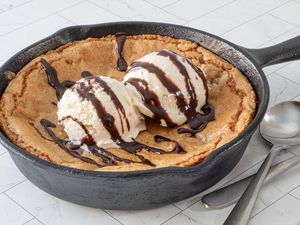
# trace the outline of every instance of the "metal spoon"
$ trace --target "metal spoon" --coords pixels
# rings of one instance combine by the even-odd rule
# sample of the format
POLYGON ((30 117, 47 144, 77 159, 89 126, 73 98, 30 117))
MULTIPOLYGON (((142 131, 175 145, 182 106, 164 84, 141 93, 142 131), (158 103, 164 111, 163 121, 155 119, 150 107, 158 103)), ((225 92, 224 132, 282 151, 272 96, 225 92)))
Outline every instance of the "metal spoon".
POLYGON ((300 102, 291 101, 280 103, 270 108, 267 112, 260 126, 260 132, 263 138, 273 144, 273 146, 266 158, 244 193, 226 220, 223 225, 247 225, 260 190, 275 158, 281 150, 293 146, 300 144, 300 102))
MULTIPOLYGON (((203 205, 207 208, 215 209, 219 209, 227 207, 237 202, 240 198, 246 189, 253 178, 255 174, 254 174, 240 180, 207 194, 202 197, 202 201, 203 205)), ((297 155, 291 158, 272 166, 264 182, 265 183, 269 182, 276 177, 282 174, 291 168, 295 166, 300 163, 300 155, 297 155)))

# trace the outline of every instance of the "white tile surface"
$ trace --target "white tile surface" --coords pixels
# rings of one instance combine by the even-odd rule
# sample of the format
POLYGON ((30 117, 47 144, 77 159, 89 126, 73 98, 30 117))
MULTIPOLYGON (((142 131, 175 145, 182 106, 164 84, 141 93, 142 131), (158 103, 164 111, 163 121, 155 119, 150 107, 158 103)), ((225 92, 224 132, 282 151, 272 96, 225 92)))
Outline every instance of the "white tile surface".
POLYGON ((24 225, 42 225, 42 223, 40 223, 37 219, 33 219, 23 224, 24 225))
POLYGON ((294 25, 300 26, 300 19, 299 15, 300 9, 300 3, 295 1, 291 1, 287 3, 276 9, 271 11, 270 13, 286 21, 291 23, 292 24, 296 24, 294 25))
POLYGON ((155 209, 138 211, 128 211, 108 210, 110 214, 121 222, 126 225, 151 225, 160 224, 165 221, 169 218, 175 215, 180 212, 180 210, 172 205, 169 205, 164 207, 155 209))
POLYGON ((270 41, 270 42, 274 42, 272 43, 277 44, 293 38, 300 35, 300 28, 298 27, 294 27, 294 28, 275 38, 270 41))
POLYGON ((282 176, 275 179, 271 184, 276 188, 281 191, 287 193, 291 191, 299 185, 300 179, 299 168, 300 170, 300 165, 298 165, 288 171, 282 176))
POLYGON ((30 220, 31 218, 32 220, 32 216, 18 205, 8 197, 4 194, 0 194, 0 218, 1 224, 6 225, 21 225, 30 220))
POLYGON ((224 0, 206 1, 205 4, 202 4, 198 6, 194 0, 181 0, 177 2, 166 7, 164 8, 168 11, 188 21, 189 21, 196 18, 208 13, 227 4, 233 0, 224 0))
POLYGON ((159 22, 174 23, 181 24, 185 21, 173 15, 168 13, 163 10, 148 3, 143 1, 129 0, 92 0, 95 3, 109 11, 113 12, 121 17, 125 20, 133 20, 148 21, 159 22))
POLYGON ((4 0, 0 0, 0 13, 2 13, 6 11, 10 10, 16 7, 31 1, 32 0, 12 0, 8 1, 4 0))
POLYGON ((296 101, 300 101, 300 95, 299 95, 295 97, 290 100, 296 101))
MULTIPOLYGON (((300 0, 256 0, 252 1, 244 0, 212 0, 208 1, 184 0, 82 0, 49 1, 31 0, 0 0, 0 65, 13 54, 32 43, 45 37, 61 28, 75 24, 90 24, 122 20, 140 20, 183 24, 217 34, 221 34, 227 39, 250 48, 270 46, 296 36, 300 35, 300 0)), ((221 225, 228 215, 232 207, 221 210, 206 210, 199 201, 203 193, 180 202, 157 209, 138 211, 104 211, 72 204, 58 199, 47 194, 37 188, 24 178, 14 165, 5 149, 0 146, 0 224, 7 225, 11 224, 16 225, 22 224, 33 225, 104 224, 149 224, 154 225, 162 223, 176 225, 188 224, 207 225, 221 225)), ((300 166, 296 166, 264 187, 258 199, 251 223, 257 225, 273 224, 290 225, 300 224, 300 166)), ((264 68, 271 88, 270 105, 283 101, 292 99, 300 101, 300 64, 296 61, 264 68)), ((229 175, 209 190, 212 190, 250 174, 256 170, 268 152, 269 146, 260 140, 256 131, 241 161, 229 175)), ((294 148, 280 155, 277 161, 291 157, 295 154, 300 154, 300 148, 294 148)))
POLYGON ((296 61, 282 68, 277 71, 276 72, 280 75, 298 84, 300 84, 300 61, 296 61))
POLYGON ((219 225, 223 224, 223 223, 231 210, 232 210, 233 206, 218 210, 209 210, 204 207, 200 202, 198 202, 186 209, 182 212, 183 215, 180 214, 169 221, 170 224, 175 224, 179 225, 180 224, 189 224, 188 221, 192 221, 191 225, 192 224, 209 225, 219 225), (186 223, 180 223, 181 219, 186 221, 186 223))
MULTIPOLYGON (((0 146, 0 155, 6 152, 8 151, 1 145, 0 146)), ((0 62, 0 67, 2 65, 0 62)))
POLYGON ((100 209, 95 209, 87 207, 81 206, 64 201, 51 196, 36 187, 28 181, 25 182, 10 190, 6 192, 9 196, 19 203, 22 207, 26 208, 29 212, 41 221, 42 223, 54 225, 63 225, 68 224, 77 225, 94 225, 96 221, 101 221, 102 224, 115 225, 119 224, 119 223, 100 209), (34 196, 34 198, 28 198, 28 196, 34 196))
POLYGON ((270 66, 264 67, 263 70, 266 75, 267 76, 268 76, 282 68, 290 64, 292 62, 285 62, 287 63, 283 63, 270 66))
POLYGON ((299 200, 300 200, 300 185, 292 191, 291 190, 290 194, 295 197, 299 200))
POLYGON ((49 1, 44 1, 41 5, 41 2, 37 0, 33 0, 33 1, 16 8, 0 14, 0 35, 7 33, 24 26, 46 17, 56 12, 74 4, 79 1, 67 0, 61 1, 57 0, 49 1))
POLYGON ((57 15, 53 15, 38 21, 20 29, 14 31, 6 35, 0 37, 0 42, 2 43, 1 50, 2 54, 0 56, 0 60, 9 57, 31 44, 41 39, 46 37, 51 34, 60 29, 67 26, 73 25, 71 22, 57 15))
POLYGON ((265 224, 269 224, 270 223, 270 219, 272 219, 272 225, 291 225, 295 224, 295 225, 299 224, 300 220, 300 201, 288 195, 287 195, 271 206, 259 214, 250 221, 249 225, 265 224))
POLYGON ((204 224, 200 222, 202 221, 198 221, 198 220, 191 217, 190 217, 183 212, 179 214, 172 218, 164 223, 162 224, 167 225, 176 225, 180 224, 191 225, 202 225, 204 224))
POLYGON ((294 26, 271 15, 267 14, 262 16, 250 21, 251 22, 246 23, 239 27, 239 29, 235 29, 223 35, 224 38, 237 44, 247 47, 255 48, 270 40, 280 35, 285 33, 293 28, 294 26))
POLYGON ((1 193, 16 185, 25 180, 25 178, 17 168, 11 158, 8 153, 3 153, 5 154, 0 155, 0 178, 1 176, 0 183, 0 193, 1 193))
POLYGON ((219 35, 229 31, 234 28, 257 17, 258 16, 263 14, 267 12, 271 9, 279 5, 285 1, 261 1, 257 0, 253 1, 241 0, 239 1, 235 1, 224 6, 195 20, 191 21, 186 25, 204 30, 219 35))
POLYGON ((273 74, 267 77, 269 82, 270 88, 270 97, 269 106, 271 106, 275 104, 280 102, 289 100, 298 95, 299 95, 300 91, 300 86, 280 76, 275 73, 273 73, 273 74))
POLYGON ((157 7, 164 8, 177 2, 178 1, 180 0, 163 0, 165 1, 159 0, 146 0, 147 2, 157 6, 157 7))
POLYGON ((123 19, 111 13, 106 11, 95 4, 90 2, 83 2, 74 6, 64 10, 59 13, 58 14, 77 24, 91 24, 108 22, 115 21, 119 21, 123 20, 123 19), (80 17, 77 15, 81 15, 80 17))

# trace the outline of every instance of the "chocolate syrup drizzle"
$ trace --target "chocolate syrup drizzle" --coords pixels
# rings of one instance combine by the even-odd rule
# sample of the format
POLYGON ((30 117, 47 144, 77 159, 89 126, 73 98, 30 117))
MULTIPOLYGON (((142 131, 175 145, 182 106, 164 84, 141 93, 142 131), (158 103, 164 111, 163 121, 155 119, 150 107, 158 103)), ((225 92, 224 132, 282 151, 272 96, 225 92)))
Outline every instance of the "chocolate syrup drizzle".
POLYGON ((177 141, 169 139, 169 138, 159 135, 155 135, 154 138, 154 139, 156 143, 167 142, 171 142, 175 143, 175 146, 171 152, 168 153, 176 153, 183 154, 187 152, 183 149, 183 148, 177 141))
MULTIPOLYGON (((127 163, 139 163, 154 166, 156 166, 150 162, 150 161, 139 155, 135 155, 141 160, 139 161, 135 161, 123 158, 121 158, 114 154, 102 148, 100 148, 94 144, 95 145, 87 145, 88 147, 89 152, 95 156, 101 159, 102 164, 99 163, 92 159, 88 157, 82 156, 82 155, 85 150, 81 149, 82 144, 87 144, 88 142, 83 143, 80 145, 74 145, 69 141, 64 140, 57 137, 53 131, 50 129, 57 127, 51 121, 44 119, 43 118, 40 122, 44 129, 46 133, 50 136, 52 140, 50 140, 46 138, 39 132, 39 133, 44 139, 55 142, 56 144, 66 152, 72 156, 77 158, 83 161, 98 166, 96 167, 101 167, 115 165, 117 161, 127 163)), ((87 129, 83 128, 88 135, 89 135, 87 129)))
MULTIPOLYGON (((85 162, 95 165, 99 167, 115 165, 119 162, 130 163, 136 163, 145 164, 151 166, 155 166, 152 162, 137 153, 144 150, 158 154, 170 154, 177 153, 181 154, 186 152, 176 141, 172 141, 171 139, 156 135, 154 140, 158 143, 165 141, 176 143, 172 151, 166 151, 139 143, 135 141, 127 142, 122 139, 115 125, 115 119, 111 114, 107 112, 102 104, 91 91, 91 86, 81 82, 78 87, 74 86, 76 91, 82 99, 89 101, 95 109, 98 117, 101 121, 105 128, 110 134, 112 140, 124 150, 131 154, 135 155, 140 161, 135 161, 119 157, 103 148, 99 148, 89 131, 82 122, 70 116, 64 118, 61 120, 71 119, 78 124, 82 128, 86 135, 81 141, 81 145, 74 145, 69 141, 58 138, 51 129, 56 127, 55 124, 48 120, 42 119, 40 122, 45 131, 51 138, 51 140, 44 137, 40 131, 34 126, 33 126, 44 139, 55 142, 57 145, 69 154, 85 162), (86 151, 81 148, 84 144, 87 146, 89 152, 100 159, 101 159, 101 164, 90 158, 81 155, 86 151)), ((128 131, 130 128, 129 122, 126 116, 125 111, 121 103, 111 88, 107 85, 108 84, 99 77, 95 77, 90 72, 85 71, 80 75, 89 81, 93 78, 103 89, 110 97, 121 116, 125 117, 128 131)), ((51 86, 56 89, 57 97, 60 98, 64 92, 66 88, 74 85, 74 82, 70 81, 66 81, 61 83, 58 80, 56 71, 46 60, 42 59, 41 62, 45 68, 48 77, 48 81, 51 86)))
POLYGON ((215 114, 213 106, 207 104, 202 107, 202 109, 203 113, 198 113, 191 119, 187 121, 187 123, 191 129, 183 128, 179 128, 178 131, 179 134, 188 133, 192 135, 190 136, 194 136, 199 132, 200 132, 205 129, 208 123, 209 122, 215 120, 215 114))
POLYGON ((191 61, 192 60, 186 59, 186 62, 191 66, 201 79, 205 89, 206 97, 206 103, 208 99, 208 90, 207 81, 204 74, 201 70, 201 69, 194 65, 191 61))
MULTIPOLYGON (((104 127, 109 133, 113 142, 114 142, 127 152, 133 154, 135 154, 139 152, 144 149, 145 150, 155 153, 160 154, 165 154, 170 153, 163 150, 156 148, 144 145, 135 141, 129 142, 125 142, 121 137, 117 128, 115 124, 115 118, 109 113, 106 110, 102 103, 96 98, 94 94, 90 92, 91 88, 90 86, 86 86, 86 84, 82 82, 77 86, 76 90, 78 94, 82 99, 90 102, 93 106, 99 119, 100 119, 104 127)), ((111 91, 106 93, 111 96, 112 95, 111 91)))
MULTIPOLYGON (((180 128, 178 129, 178 133, 190 133, 192 137, 197 133, 201 131, 206 127, 208 122, 215 119, 213 107, 207 104, 202 107, 204 114, 197 112, 196 108, 198 104, 195 88, 192 83, 189 76, 187 71, 184 65, 177 57, 176 53, 168 50, 164 50, 160 52, 159 51, 158 55, 170 58, 170 60, 177 68, 184 79, 186 88, 190 96, 190 102, 186 102, 186 101, 181 91, 177 85, 173 83, 161 69, 153 64, 152 63, 137 61, 132 64, 129 70, 135 70, 138 68, 143 68, 154 74, 159 80, 164 87, 172 94, 176 97, 176 102, 179 110, 186 116, 188 126, 192 129, 180 128)), ((164 108, 162 107, 158 97, 156 94, 149 91, 149 85, 146 81, 136 78, 131 78, 125 83, 129 83, 135 87, 139 93, 143 96, 144 102, 146 107, 153 112, 153 118, 157 121, 164 119, 169 127, 174 127, 176 126, 169 117, 164 108)), ((208 91, 206 80, 202 71, 191 63, 187 58, 187 63, 191 66, 203 82, 204 88, 208 91)), ((207 93, 206 95, 206 102, 207 100, 207 93)))
POLYGON ((104 166, 91 159, 87 157, 82 156, 82 150, 78 148, 78 149, 76 148, 74 149, 67 146, 67 144, 68 142, 57 137, 51 128, 55 128, 56 126, 55 124, 48 120, 44 119, 43 118, 40 122, 45 131, 58 146, 64 150, 69 154, 74 157, 79 159, 85 162, 95 165, 99 167, 100 167, 104 166))
POLYGON ((149 89, 149 85, 147 81, 141 79, 135 78, 131 78, 124 83, 126 84, 128 83, 135 87, 138 91, 143 97, 144 101, 144 105, 153 113, 153 117, 152 118, 159 123, 160 123, 162 119, 166 122, 167 126, 173 128, 177 126, 170 118, 168 114, 164 108, 162 106, 158 97, 155 92, 154 92, 149 89))
POLYGON ((185 99, 181 91, 177 86, 177 85, 172 82, 166 75, 164 71, 163 71, 158 67, 151 63, 139 61, 134 61, 136 62, 133 62, 130 68, 130 70, 132 70, 140 67, 145 69, 152 73, 159 79, 163 86, 165 86, 169 92, 175 96, 177 105, 180 111, 186 115, 187 118, 189 115, 189 110, 185 107, 189 105, 185 102, 185 99))
POLYGON ((57 98, 60 99, 67 88, 69 88, 75 84, 75 82, 67 80, 62 82, 62 83, 58 80, 57 73, 57 72, 54 67, 51 66, 46 60, 42 58, 41 61, 41 63, 44 67, 46 71, 48 79, 48 82, 56 91, 57 98))
POLYGON ((184 102, 184 106, 180 106, 183 107, 186 109, 186 113, 185 114, 187 118, 188 119, 189 119, 195 115, 197 104, 197 99, 195 89, 191 81, 188 73, 185 67, 182 62, 179 61, 175 53, 171 51, 164 50, 160 52, 159 51, 158 55, 166 57, 168 57, 172 63, 176 66, 182 76, 183 76, 185 83, 186 88, 190 96, 189 108, 185 107, 188 105, 185 103, 184 102))
POLYGON ((128 132, 130 129, 130 125, 127 117, 126 116, 125 110, 123 106, 120 101, 116 95, 113 91, 105 81, 99 77, 95 77, 94 75, 87 71, 83 71, 81 77, 85 77, 87 80, 94 79, 94 80, 103 90, 107 95, 109 95, 118 112, 121 124, 122 132, 124 132, 124 127, 122 117, 125 118, 126 123, 128 132))
POLYGON ((126 33, 122 32, 120 32, 115 34, 116 38, 116 46, 115 50, 117 55, 117 68, 118 70, 123 72, 126 71, 128 66, 126 60, 124 59, 123 50, 124 45, 126 38, 126 33))
POLYGON ((49 141, 53 141, 53 140, 46 138, 34 124, 35 123, 29 122, 29 125, 33 127, 36 132, 44 139, 49 141))
POLYGON ((81 141, 81 145, 85 144, 88 145, 94 145, 96 144, 93 138, 89 133, 87 128, 86 127, 82 122, 77 119, 70 116, 65 116, 67 117, 64 117, 60 120, 63 121, 67 119, 70 119, 77 123, 83 130, 84 131, 86 135, 81 141))

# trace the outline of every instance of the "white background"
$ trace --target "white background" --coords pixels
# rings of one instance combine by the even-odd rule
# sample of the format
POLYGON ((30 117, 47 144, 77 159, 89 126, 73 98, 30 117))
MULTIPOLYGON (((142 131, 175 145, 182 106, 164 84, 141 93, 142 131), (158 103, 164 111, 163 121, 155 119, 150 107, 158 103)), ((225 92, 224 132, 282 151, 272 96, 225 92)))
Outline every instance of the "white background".
MULTIPOLYGON (((272 45, 296 36, 300 34, 300 0, 205 0, 127 0, 53 0, 49 1, 33 0, 0 0, 0 65, 15 53, 30 44, 64 27, 77 24, 90 24, 114 21, 136 20, 145 21, 158 21, 184 25, 207 31, 249 48, 258 48, 272 45)), ((192 224, 207 225, 217 225, 222 224, 231 209, 217 210, 207 210, 201 205, 200 198, 201 194, 186 200, 157 209, 142 211, 118 211, 94 209, 73 204, 60 200, 45 193, 34 186, 18 171, 6 150, 0 147, 0 225, 7 225, 49 225, 70 224, 75 225, 122 224, 153 225, 157 224, 174 225, 192 224)), ((290 170, 263 189, 256 206, 250 224, 261 225, 267 224, 278 225, 300 225, 300 165, 290 170)), ((271 94, 270 105, 283 101, 292 99, 300 101, 300 61, 267 67, 265 71, 271 87, 271 94)), ((255 171, 270 148, 264 144, 256 132, 242 160, 234 170, 223 180, 213 188, 217 187, 240 178, 255 171)), ((280 155, 279 160, 288 158, 300 153, 300 149, 289 149, 280 155)))

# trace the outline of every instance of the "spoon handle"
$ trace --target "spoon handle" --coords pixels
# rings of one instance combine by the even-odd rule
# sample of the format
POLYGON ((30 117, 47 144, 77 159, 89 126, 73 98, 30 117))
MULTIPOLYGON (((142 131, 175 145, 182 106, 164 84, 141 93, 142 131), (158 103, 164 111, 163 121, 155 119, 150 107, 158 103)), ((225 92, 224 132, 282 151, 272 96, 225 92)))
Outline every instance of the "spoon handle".
MULTIPOLYGON (((242 195, 245 190, 254 176, 254 174, 228 185, 217 190, 207 194, 202 198, 202 202, 206 208, 218 209, 227 207, 237 202, 242 195)), ((300 162, 300 155, 297 155, 291 158, 272 166, 266 178, 264 183, 268 182, 296 165, 300 162)))
POLYGON ((261 166, 244 193, 226 220, 223 225, 247 225, 260 190, 264 182, 265 177, 266 177, 275 158, 280 151, 281 150, 286 147, 282 146, 274 146, 271 150, 261 166))

